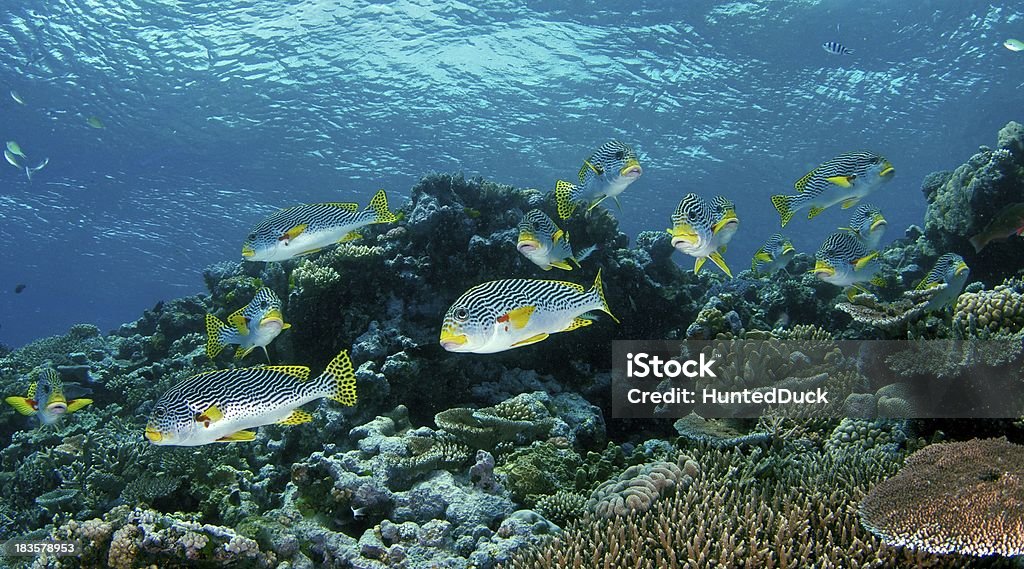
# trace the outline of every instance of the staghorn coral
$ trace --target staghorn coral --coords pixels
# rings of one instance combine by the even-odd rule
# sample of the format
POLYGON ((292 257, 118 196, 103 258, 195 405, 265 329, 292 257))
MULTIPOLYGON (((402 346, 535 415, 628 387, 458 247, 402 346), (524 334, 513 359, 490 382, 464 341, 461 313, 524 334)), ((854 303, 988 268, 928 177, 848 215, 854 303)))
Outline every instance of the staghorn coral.
POLYGON ((1008 279, 993 289, 976 292, 965 292, 959 296, 954 311, 953 325, 961 334, 985 338, 995 336, 1016 334, 1024 329, 1024 280, 1016 279, 1008 279))
POLYGON ((685 491, 671 492, 645 512, 625 517, 584 519, 565 528, 562 533, 541 546, 520 551, 507 569, 548 569, 572 567, 696 568, 711 567, 812 567, 825 569, 867 566, 885 568, 916 566, 949 567, 1004 566, 955 556, 943 557, 896 550, 860 528, 854 506, 869 485, 895 469, 892 462, 874 453, 809 450, 789 446, 779 454, 707 450, 699 455, 700 475, 685 491))
POLYGON ((930 445, 911 455, 897 475, 875 486, 859 505, 863 526, 889 544, 938 554, 955 553, 978 556, 997 555, 1007 556, 1024 555, 1024 464, 1024 447, 1000 438, 930 445))
POLYGON ((577 519, 586 512, 587 497, 581 493, 561 489, 552 494, 546 495, 537 500, 535 507, 536 511, 544 517, 560 527, 573 520, 577 519))

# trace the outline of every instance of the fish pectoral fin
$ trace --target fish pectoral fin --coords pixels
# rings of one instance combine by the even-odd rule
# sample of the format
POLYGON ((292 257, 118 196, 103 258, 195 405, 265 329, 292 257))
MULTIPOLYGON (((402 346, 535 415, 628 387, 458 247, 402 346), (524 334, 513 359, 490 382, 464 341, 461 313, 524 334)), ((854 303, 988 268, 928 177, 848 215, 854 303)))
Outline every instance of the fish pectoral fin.
POLYGON ((771 262, 772 260, 771 256, 767 253, 762 250, 760 250, 754 255, 754 259, 763 262, 771 262))
POLYGON ((851 198, 843 202, 842 201, 841 209, 848 209, 856 205, 860 200, 859 196, 854 198, 851 198))
POLYGON ((309 413, 299 409, 297 409, 292 411, 290 415, 284 419, 278 422, 278 424, 292 426, 310 422, 313 420, 313 416, 309 413))
POLYGON ((550 336, 546 333, 541 333, 515 343, 511 344, 512 347, 518 347, 536 343, 544 340, 550 336))
POLYGON ((706 261, 708 259, 705 257, 698 257, 695 262, 694 271, 695 274, 699 273, 700 270, 706 261))
POLYGON ((216 442, 223 442, 227 443, 232 442, 245 442, 254 440, 256 435, 255 431, 247 430, 241 430, 216 439, 216 442))
POLYGON ((552 235, 552 244, 557 245, 559 241, 563 238, 568 238, 567 237, 564 231, 558 228, 552 235))
POLYGON ((294 226, 288 230, 277 239, 280 241, 288 241, 293 239, 303 233, 307 228, 309 224, 301 224, 294 226))
POLYGON ((35 407, 35 402, 31 399, 25 397, 15 396, 11 396, 6 398, 5 397, 5 402, 12 406, 18 413, 26 416, 35 414, 37 410, 35 407))
POLYGON ((809 208, 808 219, 812 219, 823 212, 826 209, 823 207, 813 206, 809 208))
POLYGON ((262 368, 268 370, 279 373, 304 381, 308 380, 310 372, 310 368, 303 366, 286 365, 284 366, 262 366, 262 368))
POLYGON ((355 231, 351 231, 338 240, 337 243, 344 243, 360 239, 362 238, 362 235, 355 231))
POLYGON ((575 317, 570 323, 562 332, 566 332, 581 328, 593 324, 593 320, 581 317, 575 317))
POLYGON ((243 313, 244 307, 237 310, 228 317, 228 322, 240 335, 245 336, 249 333, 248 325, 249 323, 243 313))
POLYGON ((217 422, 223 418, 223 414, 219 408, 215 405, 211 405, 202 413, 196 416, 196 422, 208 423, 208 424, 217 422))
POLYGON ((67 402, 67 412, 71 413, 81 409, 93 403, 93 399, 73 399, 67 402))
POLYGON ((852 186, 852 182, 855 177, 853 176, 835 176, 826 178, 827 181, 831 183, 839 186, 844 188, 848 188, 852 186))
POLYGON ((568 263, 564 261, 553 261, 549 264, 554 267, 565 270, 573 270, 572 265, 568 263))
POLYGON ((861 270, 869 263, 877 257, 879 253, 876 251, 869 254, 854 261, 855 270, 861 270))
POLYGON ((513 310, 502 316, 497 319, 498 323, 503 323, 507 322, 517 329, 522 329, 527 325, 532 314, 536 311, 536 306, 528 305, 513 310))
MULTIPOLYGON (((708 256, 719 268, 731 278, 733 277, 731 272, 721 255, 720 252, 717 251, 712 253, 708 256)), ((724 246, 719 250, 724 252, 724 246)))

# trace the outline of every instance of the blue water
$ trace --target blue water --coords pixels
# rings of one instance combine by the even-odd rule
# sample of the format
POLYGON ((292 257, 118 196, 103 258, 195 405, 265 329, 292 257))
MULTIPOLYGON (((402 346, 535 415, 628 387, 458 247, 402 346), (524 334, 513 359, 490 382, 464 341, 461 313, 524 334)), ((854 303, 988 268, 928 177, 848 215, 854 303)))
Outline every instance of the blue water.
MULTIPOLYGON (((786 191, 807 169, 841 152, 865 148, 882 153, 896 165, 897 177, 869 200, 882 208, 890 222, 888 241, 922 220, 925 204, 919 185, 925 173, 956 167, 1010 119, 1021 120, 1024 55, 1001 47, 1007 37, 1024 38, 1024 6, 1005 2, 852 0, 735 2, 477 2, 359 2, 262 0, 189 2, 101 0, 21 0, 0 7, 0 139, 18 141, 33 165, 48 156, 50 163, 29 182, 22 171, 0 163, 0 342, 13 347, 84 321, 111 329, 160 300, 202 291, 201 268, 221 260, 237 260, 249 225, 276 208, 306 201, 364 200, 382 186, 400 203, 423 173, 458 171, 520 186, 552 189, 556 178, 573 176, 590 150, 613 136, 631 143, 639 150, 646 173, 623 196, 619 218, 626 233, 669 227, 669 214, 684 193, 722 194, 734 200, 742 225, 725 258, 736 270, 749 266, 750 255, 779 224, 767 196, 786 191), (826 40, 840 41, 855 53, 837 57, 820 48, 826 40), (22 107, 7 95, 12 88, 28 103, 22 107), (89 127, 89 116, 99 117, 105 129, 89 127)), ((799 249, 812 251, 849 212, 830 211, 815 220, 797 219, 786 228, 799 249)), ((692 259, 676 256, 682 267, 692 268, 692 259)))

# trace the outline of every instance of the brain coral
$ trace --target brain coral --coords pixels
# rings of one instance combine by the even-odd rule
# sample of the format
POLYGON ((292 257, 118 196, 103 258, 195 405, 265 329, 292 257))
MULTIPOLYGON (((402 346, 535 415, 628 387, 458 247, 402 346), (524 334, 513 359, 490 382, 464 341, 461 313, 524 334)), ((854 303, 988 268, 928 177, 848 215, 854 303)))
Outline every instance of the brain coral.
POLYGON ((1013 444, 1002 438, 931 445, 910 456, 898 474, 874 487, 861 503, 860 514, 863 525, 890 545, 904 546, 932 553, 957 553, 979 556, 994 555, 1012 556, 1024 554, 1024 446, 1013 444))

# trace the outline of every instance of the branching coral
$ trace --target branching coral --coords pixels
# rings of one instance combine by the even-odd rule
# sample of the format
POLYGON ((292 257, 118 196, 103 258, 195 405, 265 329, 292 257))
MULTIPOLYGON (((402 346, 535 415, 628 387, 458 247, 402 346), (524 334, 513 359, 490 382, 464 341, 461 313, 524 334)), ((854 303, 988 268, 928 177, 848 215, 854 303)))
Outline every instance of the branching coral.
POLYGON ((910 456, 898 474, 874 487, 861 503, 860 513, 864 526, 890 544, 938 554, 955 553, 978 556, 997 555, 1009 556, 1024 555, 1024 446, 1012 444, 1003 438, 930 445, 910 456))

